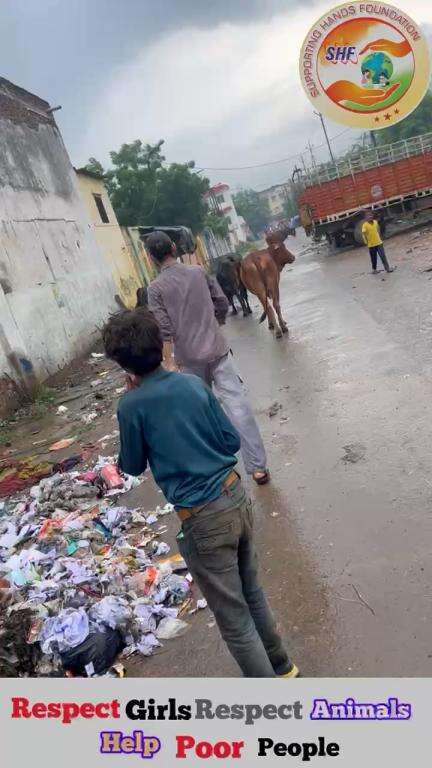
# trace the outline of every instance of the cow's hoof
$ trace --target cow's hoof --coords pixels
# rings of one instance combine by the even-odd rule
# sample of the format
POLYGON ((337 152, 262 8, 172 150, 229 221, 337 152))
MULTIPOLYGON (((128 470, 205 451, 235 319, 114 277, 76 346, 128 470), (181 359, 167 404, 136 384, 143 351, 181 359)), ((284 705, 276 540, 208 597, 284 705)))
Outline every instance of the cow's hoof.
POLYGON ((279 328, 278 328, 275 335, 277 339, 281 339, 283 335, 282 330, 279 328))
POLYGON ((289 334, 289 328, 285 325, 283 325, 282 328, 282 332, 285 334, 289 334))
POLYGON ((236 309, 234 309, 231 314, 233 315, 237 315, 238 313, 236 309))

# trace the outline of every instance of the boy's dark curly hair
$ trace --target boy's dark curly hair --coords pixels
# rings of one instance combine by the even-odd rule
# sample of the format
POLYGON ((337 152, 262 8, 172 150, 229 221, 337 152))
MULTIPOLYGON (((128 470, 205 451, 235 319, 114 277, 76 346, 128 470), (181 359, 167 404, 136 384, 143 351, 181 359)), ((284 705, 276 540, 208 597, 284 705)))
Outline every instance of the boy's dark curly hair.
POLYGON ((102 331, 102 337, 107 357, 118 363, 126 372, 141 376, 150 373, 160 366, 162 359, 163 342, 158 325, 152 313, 147 308, 142 307, 132 310, 128 310, 110 317, 102 331))

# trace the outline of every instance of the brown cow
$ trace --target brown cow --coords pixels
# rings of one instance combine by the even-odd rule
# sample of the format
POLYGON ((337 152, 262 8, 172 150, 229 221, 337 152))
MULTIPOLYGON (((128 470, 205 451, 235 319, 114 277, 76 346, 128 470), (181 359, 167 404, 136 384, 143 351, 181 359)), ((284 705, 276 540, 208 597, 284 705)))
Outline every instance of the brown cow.
POLYGON ((269 248, 249 253, 241 263, 241 278, 247 289, 258 297, 263 307, 264 311, 260 319, 262 323, 267 316, 270 331, 276 329, 276 338, 281 338, 283 333, 288 333, 288 328, 281 314, 279 298, 279 289, 280 273, 285 265, 294 262, 295 256, 287 250, 284 241, 289 234, 293 234, 293 230, 287 226, 267 232, 265 239, 269 248), (276 319, 275 311, 279 321, 279 325, 276 319))

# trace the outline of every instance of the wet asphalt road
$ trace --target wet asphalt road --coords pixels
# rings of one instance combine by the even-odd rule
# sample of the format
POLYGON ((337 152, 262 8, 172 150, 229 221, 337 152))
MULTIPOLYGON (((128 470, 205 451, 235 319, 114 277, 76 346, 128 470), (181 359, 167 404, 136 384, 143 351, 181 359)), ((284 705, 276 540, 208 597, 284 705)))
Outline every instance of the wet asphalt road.
MULTIPOLYGON (((324 248, 301 253, 302 239, 290 241, 298 257, 293 267, 283 270, 281 287, 283 313, 290 328, 290 337, 276 342, 265 325, 258 325, 259 311, 256 304, 253 318, 232 317, 226 327, 238 365, 245 380, 267 445, 272 484, 264 488, 251 488, 256 510, 257 538, 263 581, 286 643, 305 676, 429 676, 432 672, 432 426, 430 417, 432 352, 432 284, 429 274, 420 271, 418 257, 432 260, 431 235, 415 241, 409 234, 390 240, 386 250, 399 269, 392 275, 371 276, 365 248, 330 257, 324 248), (272 419, 268 415, 268 409, 276 400, 282 407, 272 419), (405 254, 413 241, 422 243, 422 247, 410 255, 405 254), (347 453, 356 461, 344 461, 345 446, 353 446, 347 453)), ((161 654, 146 661, 144 676, 217 676, 239 675, 206 611, 194 618, 189 631, 181 640, 166 644, 161 654)))

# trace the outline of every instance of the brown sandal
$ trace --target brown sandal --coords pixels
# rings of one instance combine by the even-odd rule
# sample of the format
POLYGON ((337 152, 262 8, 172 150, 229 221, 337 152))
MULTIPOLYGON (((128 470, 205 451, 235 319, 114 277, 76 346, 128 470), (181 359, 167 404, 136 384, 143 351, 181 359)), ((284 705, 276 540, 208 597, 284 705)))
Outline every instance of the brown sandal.
POLYGON ((253 478, 257 485, 263 485, 267 484, 270 480, 270 474, 268 470, 265 470, 265 471, 261 473, 261 472, 258 474, 262 475, 258 477, 256 476, 258 473, 253 473, 253 478))

